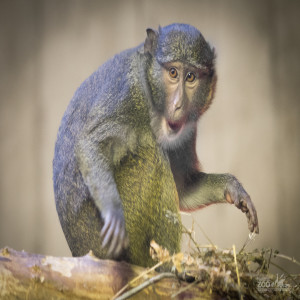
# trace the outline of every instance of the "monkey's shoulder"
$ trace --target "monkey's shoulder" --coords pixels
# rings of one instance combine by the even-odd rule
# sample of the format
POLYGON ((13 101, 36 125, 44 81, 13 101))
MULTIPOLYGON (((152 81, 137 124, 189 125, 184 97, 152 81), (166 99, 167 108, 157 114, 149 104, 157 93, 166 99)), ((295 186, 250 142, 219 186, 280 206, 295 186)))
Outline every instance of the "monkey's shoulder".
MULTIPOLYGON (((80 85, 70 103, 70 109, 75 108, 81 108, 83 104, 88 110, 95 109, 102 111, 104 116, 109 116, 117 111, 121 113, 120 107, 127 104, 132 100, 140 100, 142 96, 144 99, 142 84, 140 78, 142 59, 140 46, 134 48, 128 49, 117 54, 105 62, 80 85)), ((140 105, 139 101, 135 101, 136 105, 140 105)))
POLYGON ((103 64, 83 82, 76 91, 67 108, 63 120, 62 125, 72 126, 75 124, 80 129, 84 124, 92 119, 105 120, 111 118, 116 119, 124 117, 129 117, 135 113, 143 111, 142 119, 144 119, 147 109, 145 102, 145 98, 140 77, 141 46, 140 46, 123 51, 114 56, 103 64))
POLYGON ((123 98, 122 95, 127 95, 132 82, 132 70, 134 67, 134 62, 138 59, 139 55, 139 51, 140 47, 136 47, 129 49, 125 50, 117 54, 105 62, 93 73, 83 82, 77 91, 77 95, 90 95, 93 100, 95 101, 99 100, 98 97, 101 96, 103 101, 106 99, 111 100, 114 95, 118 95, 118 99, 123 98))

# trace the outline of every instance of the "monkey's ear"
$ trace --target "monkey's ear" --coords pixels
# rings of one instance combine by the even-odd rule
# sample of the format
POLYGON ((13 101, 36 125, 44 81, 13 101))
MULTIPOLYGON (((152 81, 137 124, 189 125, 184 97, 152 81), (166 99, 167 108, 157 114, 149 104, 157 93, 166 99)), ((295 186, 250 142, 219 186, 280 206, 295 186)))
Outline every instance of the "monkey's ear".
POLYGON ((144 51, 145 53, 149 53, 153 56, 157 45, 158 36, 158 32, 150 28, 149 27, 146 31, 147 33, 147 37, 144 44, 144 51))

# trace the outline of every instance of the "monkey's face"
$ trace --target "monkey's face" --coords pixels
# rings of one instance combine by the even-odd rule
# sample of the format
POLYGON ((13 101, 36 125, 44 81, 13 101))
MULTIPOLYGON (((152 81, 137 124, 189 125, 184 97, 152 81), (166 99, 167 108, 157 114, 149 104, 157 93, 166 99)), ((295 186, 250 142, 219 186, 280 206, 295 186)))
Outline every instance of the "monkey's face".
POLYGON ((163 64, 162 69, 162 76, 165 94, 165 99, 164 112, 161 118, 161 128, 159 140, 165 147, 179 145, 189 136, 196 127, 196 123, 200 116, 208 107, 213 97, 215 82, 215 77, 212 71, 205 68, 197 68, 194 66, 180 61, 176 61, 163 64))

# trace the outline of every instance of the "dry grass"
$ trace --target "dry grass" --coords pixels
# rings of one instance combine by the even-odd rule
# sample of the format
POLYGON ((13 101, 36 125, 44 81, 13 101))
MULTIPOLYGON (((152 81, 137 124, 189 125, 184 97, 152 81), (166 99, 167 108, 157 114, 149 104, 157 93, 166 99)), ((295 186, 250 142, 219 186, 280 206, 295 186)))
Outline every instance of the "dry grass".
MULTIPOLYGON (((192 230, 183 227, 183 233, 189 236, 191 246, 189 253, 179 253, 171 256, 167 250, 161 247, 153 241, 151 243, 150 252, 153 258, 158 261, 158 264, 143 274, 152 272, 157 266, 167 265, 167 269, 171 270, 175 277, 190 283, 186 286, 178 290, 170 296, 174 298, 184 291, 197 285, 204 293, 219 296, 224 299, 300 299, 300 274, 296 275, 289 274, 275 262, 277 257, 289 260, 300 266, 300 263, 293 258, 281 254, 277 251, 270 248, 266 249, 258 249, 248 252, 246 250, 247 246, 253 239, 255 235, 249 235, 247 242, 237 254, 234 244, 232 249, 221 249, 214 245, 198 224, 199 228, 209 241, 209 245, 201 246, 193 238, 194 234, 195 220, 193 223, 192 230), (270 270, 271 265, 278 268, 280 274, 273 274, 270 270)), ((142 289, 165 277, 171 277, 171 272, 156 274, 153 278, 143 282, 117 299, 125 299, 142 289)), ((133 286, 133 281, 121 290, 123 291, 133 286)), ((174 218, 169 213, 168 218, 174 218)), ((141 276, 134 281, 141 278, 141 276)))

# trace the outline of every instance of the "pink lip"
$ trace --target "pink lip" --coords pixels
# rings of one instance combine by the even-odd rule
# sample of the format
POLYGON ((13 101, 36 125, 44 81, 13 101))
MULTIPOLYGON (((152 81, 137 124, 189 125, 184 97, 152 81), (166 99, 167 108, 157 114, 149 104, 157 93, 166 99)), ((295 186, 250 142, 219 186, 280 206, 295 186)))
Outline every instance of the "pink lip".
POLYGON ((171 129, 172 131, 177 132, 180 130, 183 124, 183 122, 174 122, 168 121, 168 125, 171 129))

